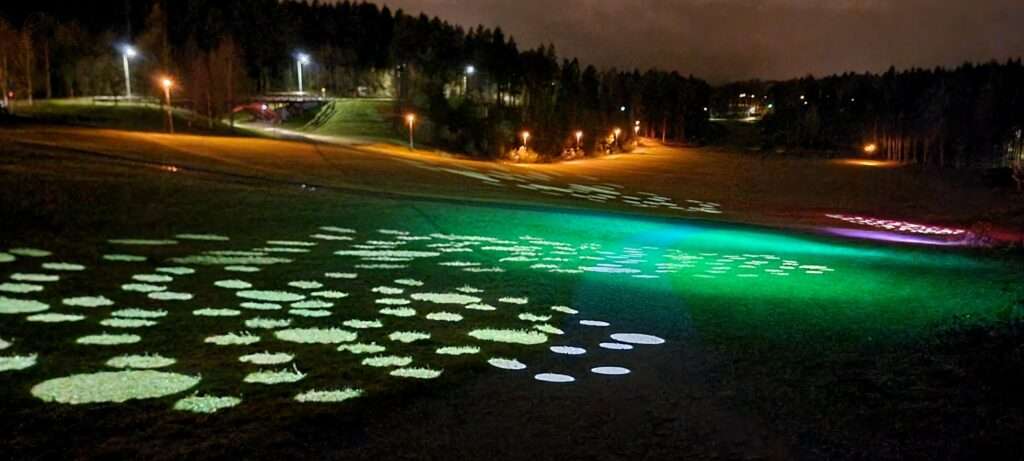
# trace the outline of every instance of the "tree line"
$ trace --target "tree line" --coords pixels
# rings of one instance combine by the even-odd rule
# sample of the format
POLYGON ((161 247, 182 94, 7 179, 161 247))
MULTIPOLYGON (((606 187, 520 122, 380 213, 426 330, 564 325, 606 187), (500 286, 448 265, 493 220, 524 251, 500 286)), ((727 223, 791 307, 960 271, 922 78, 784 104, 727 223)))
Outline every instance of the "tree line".
POLYGON ((543 156, 578 155, 628 148, 636 132, 668 141, 701 142, 709 133, 706 109, 712 88, 702 80, 674 72, 602 69, 558 56, 552 45, 523 49, 499 28, 466 28, 424 15, 412 15, 364 2, 339 2, 254 0, 94 0, 84 3, 42 0, 35 2, 5 2, 0 7, 0 78, 5 94, 14 93, 20 102, 40 98, 123 94, 122 45, 132 45, 140 54, 130 62, 136 94, 158 95, 157 76, 168 75, 176 80, 175 96, 211 118, 223 117, 249 96, 297 90, 296 53, 308 54, 310 62, 303 68, 305 89, 337 96, 381 96, 395 99, 392 122, 396 131, 403 129, 403 114, 415 112, 433 142, 440 147, 482 156, 501 156, 523 144, 522 133, 529 131, 529 149, 543 156))
POLYGON ((1024 160, 1024 68, 1019 58, 1004 63, 966 64, 953 69, 913 69, 898 71, 892 68, 882 74, 846 74, 817 79, 810 77, 766 85, 772 108, 762 122, 768 146, 786 146, 816 149, 860 149, 873 144, 878 157, 897 161, 955 168, 1017 166, 1024 160))

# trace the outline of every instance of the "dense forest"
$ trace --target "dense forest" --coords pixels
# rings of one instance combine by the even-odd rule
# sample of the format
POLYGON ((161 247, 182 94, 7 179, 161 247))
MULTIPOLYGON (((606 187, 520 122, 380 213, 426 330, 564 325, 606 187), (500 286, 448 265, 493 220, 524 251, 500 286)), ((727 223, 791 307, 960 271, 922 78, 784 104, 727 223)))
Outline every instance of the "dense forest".
POLYGON ((1004 63, 966 64, 955 69, 913 69, 901 72, 891 69, 883 74, 846 74, 817 79, 811 77, 784 82, 764 85, 764 91, 773 107, 762 121, 769 146, 792 146, 816 149, 856 149, 873 144, 878 147, 875 155, 891 160, 948 167, 985 167, 1018 166, 1024 158, 1024 67, 1019 59, 1004 63))
POLYGON ((674 141, 697 142, 706 137, 709 85, 698 79, 670 72, 600 70, 571 59, 559 59, 552 45, 523 50, 499 28, 464 28, 422 15, 415 16, 370 3, 344 1, 335 3, 259 0, 99 0, 92 2, 33 1, 0 4, 0 77, 5 95, 12 92, 21 102, 41 98, 123 94, 122 48, 130 43, 140 54, 131 60, 134 93, 156 97, 158 76, 169 75, 177 81, 176 101, 210 117, 219 118, 250 96, 297 90, 296 55, 307 54, 310 62, 303 67, 305 88, 335 96, 376 96, 396 99, 392 122, 399 131, 403 113, 416 112, 435 144, 445 148, 485 156, 503 155, 518 146, 523 131, 530 131, 529 148, 548 157, 629 148, 637 121, 646 135, 674 141), (576 150, 576 132, 582 132, 581 149, 576 150))

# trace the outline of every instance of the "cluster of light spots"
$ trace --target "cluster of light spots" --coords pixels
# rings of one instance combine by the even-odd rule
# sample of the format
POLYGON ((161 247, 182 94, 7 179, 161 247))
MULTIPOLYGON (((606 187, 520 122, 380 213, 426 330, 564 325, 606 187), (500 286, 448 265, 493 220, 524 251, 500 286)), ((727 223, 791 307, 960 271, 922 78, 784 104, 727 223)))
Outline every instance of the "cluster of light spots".
POLYGON ((352 319, 344 322, 343 321, 343 325, 350 328, 359 329, 372 329, 381 328, 384 326, 383 323, 378 320, 368 320, 352 319))
POLYGON ((374 343, 367 344, 363 343, 354 343, 350 344, 345 344, 338 346, 337 351, 346 351, 356 355, 381 353, 385 351, 386 347, 378 345, 374 343))
POLYGON ((250 290, 236 292, 236 296, 245 299, 268 302, 297 302, 305 299, 305 296, 300 294, 282 291, 250 290))
POLYGON ((193 310, 193 315, 197 316, 210 317, 233 317, 241 315, 241 311, 230 309, 204 308, 204 309, 193 310))
POLYGON ((292 369, 272 370, 262 370, 248 374, 243 380, 245 383, 263 384, 272 385, 298 382, 306 377, 305 373, 300 372, 294 365, 292 369))
POLYGON ((544 382, 555 383, 568 383, 575 382, 575 378, 571 376, 563 374, 551 373, 539 373, 534 376, 534 379, 544 382))
POLYGON ((276 331, 274 336, 281 340, 291 342, 303 344, 336 344, 354 341, 358 335, 354 332, 336 328, 306 328, 302 329, 289 329, 276 331))
POLYGON ((222 280, 214 282, 214 285, 221 288, 237 290, 244 290, 252 288, 252 284, 243 280, 233 279, 227 280, 222 280))
POLYGON ((85 319, 86 317, 82 315, 51 313, 39 313, 41 314, 36 314, 26 317, 27 321, 43 323, 54 323, 77 322, 85 319))
POLYGON ((312 296, 328 299, 343 299, 348 297, 350 295, 348 293, 339 291, 331 290, 327 290, 325 291, 319 291, 311 293, 312 296))
POLYGON ((30 355, 0 356, 0 372, 15 371, 26 369, 36 365, 38 356, 35 354, 30 355))
POLYGON ((133 308, 123 309, 112 312, 111 315, 115 317, 136 318, 142 318, 146 319, 157 318, 161 318, 167 316, 167 311, 161 310, 152 310, 133 308))
POLYGON ((53 254, 50 252, 45 250, 30 248, 15 248, 8 250, 8 252, 15 255, 20 256, 35 258, 41 258, 50 256, 53 254))
POLYGON ((200 378, 181 374, 148 370, 130 370, 126 371, 106 372, 74 375, 45 381, 33 387, 30 392, 42 401, 69 404, 110 403, 121 403, 132 400, 158 398, 180 393, 193 387, 199 383, 200 378))
POLYGON ((83 336, 76 340, 76 344, 87 345, 112 346, 132 344, 140 342, 142 337, 134 334, 114 334, 102 333, 100 334, 83 336))
POLYGON ((107 254, 103 256, 103 260, 114 262, 143 262, 147 260, 147 258, 143 256, 124 254, 107 254))
POLYGON ((76 272, 83 271, 87 268, 84 265, 72 263, 62 262, 48 262, 42 264, 42 268, 46 270, 62 272, 76 272))
POLYGON ((294 355, 286 353, 279 353, 263 352, 261 353, 257 353, 245 355, 238 358, 240 362, 264 366, 273 365, 278 365, 291 362, 295 357, 294 355))
POLYGON ((414 309, 405 307, 395 308, 387 307, 389 308, 384 308, 379 311, 380 314, 403 318, 413 317, 417 315, 417 311, 414 309))
POLYGON ((324 284, 314 281, 308 281, 302 280, 300 281, 293 281, 288 283, 288 285, 294 288, 306 290, 313 290, 322 288, 324 284))
POLYGON ((44 287, 40 285, 25 283, 0 283, 0 291, 8 292, 11 293, 24 294, 42 291, 44 287))
POLYGON ((15 273, 10 276, 11 280, 22 282, 45 283, 50 283, 60 281, 60 276, 53 274, 23 273, 15 273))
POLYGON ((552 317, 549 315, 537 315, 530 313, 520 313, 517 317, 521 320, 529 322, 541 322, 539 323, 548 322, 552 317))
POLYGON ((553 346, 549 348, 553 353, 564 355, 583 355, 587 353, 586 349, 578 347, 568 346, 553 346))
POLYGON ((66 298, 62 301, 64 305, 76 307, 82 307, 91 308, 112 306, 115 302, 103 296, 83 296, 79 297, 66 298))
POLYGON ((596 374, 610 376, 616 376, 625 375, 630 373, 629 369, 623 367, 613 366, 603 366, 591 368, 591 372, 596 374))
POLYGON ((391 371, 389 374, 395 377, 419 379, 434 379, 442 375, 442 370, 418 367, 419 368, 399 368, 391 371))
POLYGON ((168 367, 176 363, 176 359, 164 357, 158 354, 151 355, 147 354, 145 355, 125 355, 119 356, 109 359, 106 363, 107 366, 114 368, 147 369, 152 369, 168 367))
POLYGON ((878 228, 897 232, 926 235, 955 236, 965 235, 967 231, 963 229, 938 226, 934 226, 903 221, 891 220, 859 216, 854 216, 839 214, 826 214, 829 218, 863 226, 878 228))
POLYGON ((162 291, 160 292, 153 292, 148 294, 147 297, 151 299, 162 301, 187 301, 192 299, 193 295, 190 293, 166 291, 162 291))
POLYGON ((494 367, 505 370, 510 370, 514 371, 523 370, 528 366, 515 359, 512 359, 496 357, 488 360, 489 364, 494 367))
POLYGON ((123 284, 120 288, 124 291, 130 292, 147 293, 158 292, 167 290, 166 286, 146 284, 142 283, 130 283, 128 284, 123 284))
POLYGON ((260 329, 272 329, 285 328, 291 325, 292 321, 289 319, 273 319, 258 317, 254 318, 248 319, 244 322, 247 328, 260 329))
POLYGON ((226 236, 213 234, 194 234, 186 233, 184 234, 179 234, 175 235, 175 238, 181 240, 207 241, 220 242, 225 242, 230 240, 230 238, 226 236))
POLYGON ((156 272, 167 274, 178 275, 189 275, 193 274, 197 271, 189 267, 175 266, 170 266, 168 267, 160 267, 156 269, 156 272))
POLYGON ((149 327, 157 325, 157 322, 151 320, 124 318, 120 318, 117 317, 113 318, 105 319, 100 322, 100 325, 108 327, 125 329, 134 328, 140 328, 149 327))
POLYGON ((221 335, 216 335, 205 338, 204 342, 221 346, 238 346, 251 345, 260 342, 260 337, 247 332, 240 332, 238 333, 232 333, 221 335))
POLYGON ((388 338, 392 341, 406 343, 410 343, 418 341, 430 339, 431 335, 425 332, 407 331, 397 331, 388 335, 388 338))
POLYGON ((520 330, 498 329, 478 329, 470 332, 468 335, 479 340, 513 344, 532 345, 541 344, 545 343, 548 339, 547 335, 538 331, 520 330))
POLYGON ((453 356, 477 354, 482 350, 478 347, 474 346, 445 346, 447 347, 442 347, 435 350, 435 353, 441 355, 453 355, 453 356))
POLYGON ((432 312, 434 313, 427 314, 425 318, 429 320, 447 322, 459 322, 463 320, 463 316, 455 313, 447 312, 432 312))
POLYGON ((434 303, 437 304, 459 304, 463 305, 480 303, 482 300, 477 297, 456 293, 416 293, 409 296, 414 300, 434 303))
POLYGON ((212 414, 221 410, 237 406, 242 402, 241 398, 228 396, 222 397, 203 395, 194 395, 182 399, 176 402, 173 407, 176 410, 204 414, 212 414))
POLYGON ((361 364, 365 366, 381 368, 388 367, 404 367, 410 365, 413 361, 412 357, 404 356, 405 357, 395 356, 376 356, 372 357, 368 357, 362 360, 361 364))
POLYGON ((301 393, 295 396, 296 401, 304 403, 339 403, 362 396, 364 392, 360 389, 352 388, 346 388, 338 390, 313 390, 301 393))
POLYGON ((136 246, 162 246, 177 245, 179 241, 167 239, 110 239, 108 242, 115 245, 136 246))

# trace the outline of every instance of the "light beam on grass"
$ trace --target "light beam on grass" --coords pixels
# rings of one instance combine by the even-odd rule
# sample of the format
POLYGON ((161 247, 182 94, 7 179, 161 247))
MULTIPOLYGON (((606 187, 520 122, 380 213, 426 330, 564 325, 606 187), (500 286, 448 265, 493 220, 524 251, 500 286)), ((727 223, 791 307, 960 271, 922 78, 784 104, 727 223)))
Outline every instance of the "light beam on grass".
POLYGON ((450 322, 461 322, 464 318, 463 316, 455 313, 447 312, 434 312, 426 315, 426 319, 435 321, 450 322))
POLYGON ((38 357, 37 353, 30 355, 26 355, 4 356, 0 357, 0 372, 15 371, 26 369, 36 365, 38 357))
POLYGON ((192 311, 194 316, 213 317, 233 317, 241 315, 241 311, 229 309, 205 308, 192 311))
POLYGON ((249 299, 257 301, 270 302, 278 303, 279 302, 296 302, 306 299, 305 295, 289 292, 279 291, 253 290, 237 291, 236 296, 245 299, 249 299))
POLYGON ((133 334, 114 334, 102 333, 101 334, 82 336, 76 340, 76 344, 87 345, 110 346, 124 345, 137 343, 141 341, 141 336, 133 334))
POLYGON ((36 292, 43 291, 44 287, 40 285, 25 283, 8 283, 0 283, 0 291, 19 294, 26 294, 36 292))
POLYGON ((338 403, 363 396, 363 391, 355 388, 346 388, 339 390, 313 390, 301 393, 295 396, 296 401, 304 403, 338 403))
POLYGON ((74 272, 83 271, 87 268, 84 265, 72 263, 60 262, 49 262, 42 264, 42 268, 46 270, 56 271, 61 272, 74 272))
POLYGON ((361 364, 365 366, 380 368, 389 367, 404 367, 410 365, 413 361, 412 357, 388 356, 376 356, 372 357, 368 357, 362 360, 361 364))
POLYGON ((547 335, 541 332, 525 330, 493 329, 478 329, 470 332, 469 336, 480 340, 504 343, 531 345, 541 344, 545 343, 548 339, 547 335))
POLYGON ((445 346, 435 350, 435 353, 441 355, 450 355, 455 356, 477 354, 482 350, 478 347, 474 346, 445 346))
POLYGON ((182 392, 195 386, 200 382, 200 378, 181 374, 148 370, 132 370, 130 371, 104 372, 76 375, 48 380, 33 387, 31 391, 32 395, 44 401, 68 404, 110 403, 120 403, 132 400, 159 398, 182 392))
POLYGON ((77 322, 85 319, 85 316, 80 315, 53 313, 42 313, 36 314, 27 317, 26 320, 31 322, 48 323, 54 323, 77 322))
POLYGON ((240 362, 266 366, 269 365, 278 365, 291 362, 296 357, 292 354, 282 353, 261 352, 263 353, 257 353, 245 355, 238 358, 240 362))
POLYGON ((255 344, 259 342, 261 338, 249 332, 241 332, 237 333, 231 333, 223 335, 216 335, 205 338, 204 342, 221 346, 242 346, 255 344))
POLYGON ((22 282, 45 283, 50 283, 60 281, 60 276, 53 274, 23 273, 15 273, 10 276, 11 280, 22 282))
POLYGON ((107 361, 106 365, 113 368, 130 369, 154 369, 167 367, 176 363, 176 359, 164 357, 158 354, 151 355, 147 354, 143 355, 123 355, 112 358, 107 361))
POLYGON ((399 368, 391 371, 389 375, 396 377, 418 379, 434 379, 440 377, 443 371, 429 368, 399 368))
POLYGON ((492 366, 501 369, 514 371, 523 370, 527 368, 527 366, 521 362, 515 359, 502 358, 498 357, 495 357, 488 360, 488 363, 492 366))
POLYGON ((114 305, 113 301, 103 296, 83 296, 81 297, 76 297, 66 298, 62 300, 63 304, 68 306, 92 308, 109 306, 114 305))
POLYGON ((242 381, 249 383, 272 385, 298 382, 306 377, 306 374, 299 371, 294 365, 292 369, 272 370, 270 371, 262 370, 248 374, 242 381))
POLYGON ((388 335, 388 338, 392 341, 407 343, 430 339, 431 335, 425 332, 407 331, 396 331, 388 335))
POLYGON ((241 398, 228 396, 221 397, 206 395, 201 396, 197 394, 180 400, 175 403, 173 409, 180 411, 184 411, 203 414, 212 414, 221 410, 237 406, 242 402, 241 398))
POLYGON ((272 329, 285 328, 291 325, 292 321, 291 319, 271 319, 259 317, 245 320, 245 325, 247 328, 260 329, 272 329))
POLYGON ((300 329, 294 329, 280 330, 274 333, 279 340, 303 344, 337 344, 355 341, 359 337, 357 333, 350 331, 337 328, 304 328, 300 329))
POLYGON ((133 308, 123 309, 112 312, 111 315, 115 317, 152 319, 155 318, 161 318, 167 316, 167 311, 161 310, 152 310, 133 308))
POLYGON ((356 355, 381 353, 385 351, 386 347, 378 345, 375 343, 365 344, 367 343, 355 343, 351 344, 345 344, 338 346, 337 351, 346 351, 356 355))

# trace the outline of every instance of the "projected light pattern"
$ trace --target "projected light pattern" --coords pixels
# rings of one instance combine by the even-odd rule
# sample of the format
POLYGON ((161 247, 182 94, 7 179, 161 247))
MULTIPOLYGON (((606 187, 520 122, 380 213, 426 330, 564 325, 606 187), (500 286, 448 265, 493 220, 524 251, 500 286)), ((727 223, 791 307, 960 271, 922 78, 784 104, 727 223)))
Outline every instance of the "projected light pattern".
POLYGON ((829 218, 853 224, 896 232, 914 234, 944 236, 959 236, 964 235, 968 232, 963 229, 938 226, 934 226, 923 224, 861 216, 838 214, 825 214, 829 218))
MULTIPOLYGON (((76 321, 93 329, 66 341, 76 348, 103 351, 102 359, 91 364, 99 373, 56 377, 41 384, 34 394, 42 400, 65 403, 116 401, 171 396, 196 387, 193 396, 175 396, 173 409, 206 413, 224 411, 249 401, 259 401, 266 386, 287 387, 297 402, 340 402, 352 398, 353 389, 378 389, 460 377, 444 370, 486 362, 497 372, 517 373, 529 382, 569 384, 588 379, 628 379, 630 351, 664 344, 664 339, 641 333, 617 333, 613 323, 589 316, 568 321, 583 310, 568 300, 524 284, 494 282, 495 275, 507 271, 538 273, 550 277, 609 279, 641 284, 699 276, 721 280, 700 283, 784 283, 769 276, 828 277, 837 269, 773 253, 736 254, 725 251, 690 251, 653 245, 614 247, 597 242, 561 241, 534 235, 496 236, 382 229, 366 232, 329 225, 313 229, 314 242, 292 237, 270 238, 247 245, 232 237, 204 233, 176 233, 173 238, 110 239, 108 246, 132 246, 138 257, 65 262, 50 253, 34 257, 13 253, 0 276, 0 320, 18 315, 43 328, 42 322, 76 321), (74 286, 97 286, 88 282, 114 264, 126 273, 110 293, 73 293, 57 288, 66 281, 74 286), (114 379, 124 380, 118 389, 82 392, 80 388, 114 379), (555 365, 529 366, 530 357, 541 353, 556 357, 555 365), (204 369, 193 354, 218 358, 216 369, 204 369), (200 377, 218 373, 217 387, 205 389, 200 377), (583 343, 577 337, 585 332, 602 336, 601 340, 583 343), (337 370, 365 381, 342 382, 337 370), (225 375, 235 375, 235 387, 224 389, 225 375), (307 379, 326 389, 302 388, 307 379), (255 274, 236 278, 228 273, 255 274)), ((17 341, 7 341, 6 366, 11 372, 49 360, 50 356, 20 349, 17 341)), ((25 333, 0 322, 0 335, 6 338, 25 333)))

